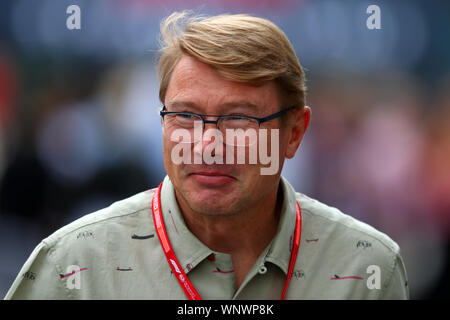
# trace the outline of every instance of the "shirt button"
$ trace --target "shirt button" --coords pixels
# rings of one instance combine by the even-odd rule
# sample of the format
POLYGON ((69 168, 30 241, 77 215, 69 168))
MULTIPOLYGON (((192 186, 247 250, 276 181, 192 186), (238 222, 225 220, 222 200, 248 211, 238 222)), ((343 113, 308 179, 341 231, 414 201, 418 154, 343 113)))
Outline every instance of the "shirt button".
POLYGON ((267 271, 267 267, 265 265, 261 265, 263 266, 260 266, 259 271, 258 269, 259 274, 265 274, 267 271))

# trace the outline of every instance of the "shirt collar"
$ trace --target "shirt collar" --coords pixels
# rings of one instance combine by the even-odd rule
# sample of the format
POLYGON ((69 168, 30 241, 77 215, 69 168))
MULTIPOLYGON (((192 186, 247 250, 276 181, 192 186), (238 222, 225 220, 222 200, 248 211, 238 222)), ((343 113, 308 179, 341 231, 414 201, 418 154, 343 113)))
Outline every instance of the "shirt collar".
MULTIPOLYGON (((186 226, 177 202, 173 185, 168 176, 166 176, 163 182, 161 193, 161 203, 164 221, 167 233, 174 252, 185 272, 187 273, 214 252, 196 238, 186 226)), ((264 261, 270 262, 282 269, 287 275, 292 248, 296 217, 296 204, 295 191, 285 178, 281 177, 280 182, 283 195, 283 200, 279 224, 277 233, 269 246, 264 261)))

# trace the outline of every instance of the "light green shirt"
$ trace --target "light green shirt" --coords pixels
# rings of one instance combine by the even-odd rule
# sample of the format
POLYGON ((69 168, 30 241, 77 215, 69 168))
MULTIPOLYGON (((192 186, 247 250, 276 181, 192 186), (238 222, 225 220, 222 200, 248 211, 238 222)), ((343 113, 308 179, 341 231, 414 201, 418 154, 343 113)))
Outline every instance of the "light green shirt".
MULTIPOLYGON (((302 219, 302 230, 300 246, 293 274, 286 295, 286 299, 409 299, 406 273, 398 245, 386 235, 338 210, 296 192, 283 176, 281 182, 284 198, 278 232, 249 272, 240 287, 236 291, 231 255, 212 251, 192 234, 186 226, 176 200, 173 185, 167 176, 163 184, 161 195, 162 211, 167 233, 175 253, 185 272, 203 299, 280 299, 285 284, 291 255, 290 251, 295 224, 296 199, 301 207, 302 219)), ((155 230, 151 211, 152 189, 115 203, 109 207, 85 216, 60 229, 40 243, 32 253, 22 268, 4 299, 187 299, 169 266, 155 230)))

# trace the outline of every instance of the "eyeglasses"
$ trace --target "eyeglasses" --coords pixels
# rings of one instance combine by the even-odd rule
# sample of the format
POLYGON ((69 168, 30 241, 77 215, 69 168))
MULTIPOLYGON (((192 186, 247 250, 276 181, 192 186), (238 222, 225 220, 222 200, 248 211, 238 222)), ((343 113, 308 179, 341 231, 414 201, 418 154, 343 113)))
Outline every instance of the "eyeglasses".
POLYGON ((235 136, 231 139, 225 139, 226 144, 237 146, 248 146, 257 139, 251 139, 251 134, 259 129, 261 124, 280 117, 285 113, 297 107, 295 105, 270 115, 262 118, 242 115, 211 115, 186 112, 166 111, 165 105, 160 113, 164 127, 170 135, 171 141, 184 143, 195 143, 200 141, 202 138, 191 134, 185 139, 179 140, 179 135, 172 136, 172 132, 177 129, 184 129, 190 131, 199 127, 204 130, 206 124, 216 124, 216 129, 220 131, 223 137, 227 134, 231 133, 235 136), (207 120, 206 117, 213 117, 218 118, 215 120, 207 120), (237 142, 234 141, 236 137, 237 142))

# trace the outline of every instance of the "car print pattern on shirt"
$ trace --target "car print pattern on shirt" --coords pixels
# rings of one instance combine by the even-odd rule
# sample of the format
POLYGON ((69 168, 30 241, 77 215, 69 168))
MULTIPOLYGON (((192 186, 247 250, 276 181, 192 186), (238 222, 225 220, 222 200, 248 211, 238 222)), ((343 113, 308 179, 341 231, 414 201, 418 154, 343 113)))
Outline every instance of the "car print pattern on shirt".
POLYGON ((305 273, 304 270, 300 269, 296 269, 295 271, 294 269, 293 276, 298 280, 305 277, 305 273))
POLYGON ((131 237, 131 239, 139 240, 143 240, 153 238, 154 236, 154 234, 145 235, 141 236, 134 234, 131 237))
POLYGON ((132 271, 134 270, 130 267, 126 268, 120 268, 118 265, 116 269, 118 271, 132 271))
POLYGON ((215 271, 214 269, 213 272, 213 273, 217 273, 226 274, 233 273, 234 271, 234 269, 226 271, 224 271, 220 270, 217 266, 215 271))
POLYGON ((339 280, 352 279, 363 280, 363 278, 358 276, 349 276, 341 277, 337 275, 334 275, 334 278, 330 278, 330 280, 339 280))
POLYGON ((88 269, 86 266, 85 268, 81 268, 78 270, 74 270, 73 272, 66 274, 59 274, 60 278, 62 279, 70 276, 75 274, 76 273, 86 270, 88 270, 88 269))
POLYGON ((31 271, 26 271, 23 275, 22 273, 22 277, 29 280, 35 280, 36 278, 36 273, 31 271))
POLYGON ((371 242, 370 242, 366 240, 359 240, 356 245, 357 248, 367 249, 368 248, 372 248, 372 246, 371 242))
POLYGON ((89 230, 84 230, 86 231, 79 232, 76 237, 79 241, 80 239, 82 240, 91 238, 94 239, 94 234, 93 232, 89 230))

